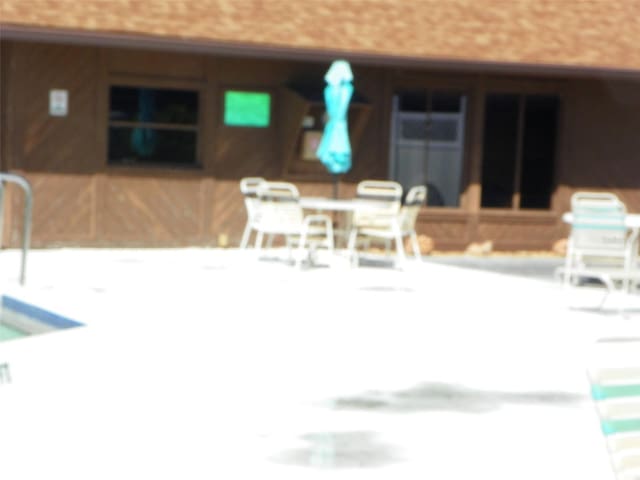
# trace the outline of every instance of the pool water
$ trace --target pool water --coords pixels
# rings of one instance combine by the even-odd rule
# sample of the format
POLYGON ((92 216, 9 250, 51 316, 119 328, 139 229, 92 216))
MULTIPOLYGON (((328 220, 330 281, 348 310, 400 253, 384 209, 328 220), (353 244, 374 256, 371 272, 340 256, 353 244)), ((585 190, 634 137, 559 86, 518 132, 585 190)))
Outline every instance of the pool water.
POLYGON ((24 332, 11 327, 0 323, 0 342, 17 338, 21 338, 27 336, 28 334, 24 332))

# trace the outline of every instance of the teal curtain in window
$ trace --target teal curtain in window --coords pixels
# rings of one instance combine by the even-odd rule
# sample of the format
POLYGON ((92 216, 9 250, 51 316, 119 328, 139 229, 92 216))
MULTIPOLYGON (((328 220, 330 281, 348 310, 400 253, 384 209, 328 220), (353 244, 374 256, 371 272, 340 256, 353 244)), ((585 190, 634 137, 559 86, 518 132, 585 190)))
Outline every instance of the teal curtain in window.
MULTIPOLYGON (((132 133, 131 140, 131 145, 134 152, 143 157, 148 157, 154 153, 156 146, 156 135, 153 129, 147 128, 135 128, 132 133)), ((148 89, 140 89, 138 97, 139 105, 139 122, 150 122, 153 120, 155 101, 153 91, 148 89)))

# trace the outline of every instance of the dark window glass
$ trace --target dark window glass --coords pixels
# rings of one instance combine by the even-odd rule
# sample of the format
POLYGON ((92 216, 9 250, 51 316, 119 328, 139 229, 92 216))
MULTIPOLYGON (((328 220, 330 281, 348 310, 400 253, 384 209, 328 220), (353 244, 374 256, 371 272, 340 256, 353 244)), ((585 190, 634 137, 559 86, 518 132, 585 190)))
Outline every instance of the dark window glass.
POLYGON ((485 112, 484 139, 482 173, 482 194, 481 203, 482 207, 511 207, 515 188, 514 181, 517 153, 518 118, 519 100, 518 95, 503 95, 493 94, 486 97, 485 112))
POLYGON ((427 129, 429 124, 425 114, 424 118, 412 118, 406 119, 399 125, 401 129, 401 137, 405 140, 418 140, 427 141, 427 129))
POLYGON ((166 124, 196 125, 198 121, 198 93, 194 91, 188 91, 168 89, 159 89, 113 86, 110 93, 110 121, 144 122, 166 124))
POLYGON ((526 96, 525 105, 522 159, 521 196, 520 208, 540 209, 549 208, 552 190, 554 158, 555 154, 557 125, 558 101, 556 96, 526 96))
POLYGON ((450 113, 456 113, 461 111, 461 106, 462 96, 457 93, 434 92, 431 99, 431 111, 435 112, 450 113))
POLYGON ((198 92, 169 89, 157 89, 138 87, 113 86, 110 90, 110 102, 108 152, 108 163, 118 165, 154 165, 177 166, 197 165, 198 105, 198 92))
POLYGON ((406 91, 399 94, 399 110, 405 112, 421 112, 423 113, 427 111, 427 91, 406 91))
POLYGON ((109 160, 111 164, 126 165, 146 164, 169 165, 193 165, 196 157, 196 148, 197 136, 196 131, 119 127, 110 127, 109 132, 109 160))
POLYGON ((456 142, 460 134, 459 130, 458 119, 446 119, 438 118, 431 121, 428 128, 428 136, 430 140, 440 142, 456 142))

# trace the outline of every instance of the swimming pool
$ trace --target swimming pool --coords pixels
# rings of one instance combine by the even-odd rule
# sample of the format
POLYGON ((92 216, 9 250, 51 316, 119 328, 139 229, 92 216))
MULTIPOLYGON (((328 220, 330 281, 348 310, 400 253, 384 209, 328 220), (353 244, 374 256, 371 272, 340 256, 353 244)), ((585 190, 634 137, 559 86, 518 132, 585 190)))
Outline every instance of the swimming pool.
POLYGON ((8 295, 2 295, 0 298, 0 341, 6 341, 37 334, 45 333, 62 329, 78 327, 84 324, 27 302, 8 295))
POLYGON ((20 338, 28 335, 28 333, 19 330, 11 327, 0 322, 0 341, 4 341, 9 340, 16 338, 20 338))

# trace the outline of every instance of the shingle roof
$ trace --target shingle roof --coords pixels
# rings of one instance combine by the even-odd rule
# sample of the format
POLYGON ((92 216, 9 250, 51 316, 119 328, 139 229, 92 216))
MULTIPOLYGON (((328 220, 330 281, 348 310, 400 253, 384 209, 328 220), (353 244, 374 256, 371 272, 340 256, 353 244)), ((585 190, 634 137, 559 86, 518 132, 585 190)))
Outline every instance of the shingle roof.
POLYGON ((0 0, 0 23, 5 34, 15 31, 65 31, 103 36, 130 35, 190 42, 317 51, 388 58, 533 64, 640 71, 640 0, 279 0, 0 0))

